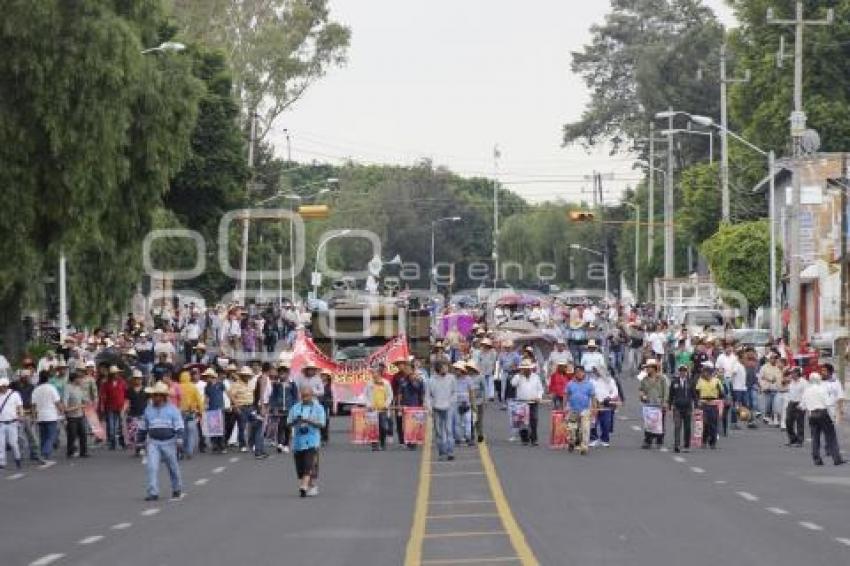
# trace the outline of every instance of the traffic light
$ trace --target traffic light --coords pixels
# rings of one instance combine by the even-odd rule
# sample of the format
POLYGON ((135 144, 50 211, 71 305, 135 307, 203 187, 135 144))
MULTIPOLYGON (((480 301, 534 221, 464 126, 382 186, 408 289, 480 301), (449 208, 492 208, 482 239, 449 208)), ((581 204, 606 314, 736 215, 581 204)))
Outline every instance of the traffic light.
POLYGON ((303 205, 298 207, 298 214, 304 219, 326 219, 329 215, 329 207, 326 205, 303 205))
POLYGON ((569 216, 570 220, 580 222, 585 222, 592 221, 596 218, 593 212, 580 210, 574 210, 569 212, 569 216))

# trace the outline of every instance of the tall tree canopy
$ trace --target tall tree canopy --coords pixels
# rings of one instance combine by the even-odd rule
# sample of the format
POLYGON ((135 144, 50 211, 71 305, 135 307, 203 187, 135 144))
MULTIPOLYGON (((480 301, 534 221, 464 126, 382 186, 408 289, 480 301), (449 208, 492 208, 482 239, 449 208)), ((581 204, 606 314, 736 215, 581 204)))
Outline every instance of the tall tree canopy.
POLYGON ((328 68, 344 63, 350 39, 350 29, 331 20, 327 0, 243 0, 236 2, 229 0, 170 0, 183 32, 194 40, 225 51, 230 61, 236 93, 242 104, 243 117, 247 120, 252 112, 259 112, 263 119, 258 138, 263 138, 276 118, 300 98, 312 83, 324 75, 328 68))
POLYGON ((591 93, 591 98, 580 120, 564 126, 564 143, 579 142, 591 147, 611 139, 614 143, 614 151, 632 149, 634 141, 647 136, 647 124, 656 112, 672 107, 716 116, 719 104, 717 70, 717 56, 723 33, 714 13, 699 0, 611 0, 612 9, 603 23, 591 27, 592 41, 580 51, 573 53, 572 71, 583 78, 591 93), (696 70, 701 63, 705 68, 703 79, 698 80, 696 70))
POLYGON ((191 61, 169 53, 141 54, 141 50, 167 39, 158 0, 41 0, 10 0, 5 2, 0 29, 0 161, 0 198, 5 204, 4 221, 0 225, 0 311, 8 349, 18 347, 20 316, 25 299, 39 294, 45 275, 54 274, 59 248, 68 255, 74 319, 81 322, 99 322, 104 313, 123 305, 139 278, 142 239, 150 227, 153 211, 185 157, 203 86, 191 73, 191 61))

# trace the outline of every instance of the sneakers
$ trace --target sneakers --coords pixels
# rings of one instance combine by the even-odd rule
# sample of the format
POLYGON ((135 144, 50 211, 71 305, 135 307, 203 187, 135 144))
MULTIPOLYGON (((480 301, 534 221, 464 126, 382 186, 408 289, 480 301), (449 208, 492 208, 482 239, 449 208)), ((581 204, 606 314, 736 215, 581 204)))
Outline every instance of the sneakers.
POLYGON ((303 488, 299 488, 299 494, 301 498, 305 498, 307 495, 307 490, 303 488))
POLYGON ((287 453, 286 454, 290 453, 290 449, 289 446, 284 446, 283 449, 283 453, 287 453))
POLYGON ((277 444, 277 446, 276 448, 278 453, 279 453, 283 452, 283 448, 284 448, 282 444, 277 444))
POLYGON ((248 450, 247 447, 243 446, 239 448, 239 450, 241 453, 245 453, 249 451, 248 450))
POLYGON ((447 460, 450 461, 454 461, 455 459, 454 455, 450 454, 448 455, 447 456, 447 460))
POLYGON ((610 447, 610 443, 608 442, 601 442, 601 446, 604 447, 610 447))
POLYGON ((680 453, 680 448, 677 446, 675 446, 674 449, 674 453, 680 453))
POLYGON ((594 440, 589 443, 589 447, 597 447, 600 445, 600 441, 598 440, 594 440))
POLYGON ((256 454, 255 457, 256 460, 263 460, 268 458, 270 456, 266 453, 259 453, 261 454, 256 454))
POLYGON ((319 492, 317 486, 312 486, 307 490, 306 495, 309 497, 313 497, 317 496, 319 492))
POLYGON ((149 502, 158 501, 159 497, 158 495, 149 495, 145 497, 144 501, 149 502))
POLYGON ((184 498, 184 494, 179 490, 171 492, 173 493, 170 499, 172 501, 178 501, 183 499, 184 498))

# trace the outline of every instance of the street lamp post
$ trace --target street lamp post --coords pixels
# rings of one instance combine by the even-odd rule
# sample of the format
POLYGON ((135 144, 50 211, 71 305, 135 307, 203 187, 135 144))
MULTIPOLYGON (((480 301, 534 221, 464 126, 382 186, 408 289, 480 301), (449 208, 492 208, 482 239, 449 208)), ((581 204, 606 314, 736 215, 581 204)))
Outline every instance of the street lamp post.
POLYGON ((603 258, 605 286, 605 300, 609 300, 609 285, 608 262, 608 256, 607 252, 604 252, 585 247, 578 244, 570 244, 570 249, 579 250, 596 255, 603 258))
POLYGON ((438 224, 445 222, 456 222, 461 220, 461 217, 457 216, 447 217, 437 219, 431 222, 431 243, 430 266, 430 287, 432 291, 436 289, 435 270, 435 229, 438 224))
MULTIPOLYGON (((319 273, 319 261, 321 253, 330 241, 336 238, 346 236, 353 231, 350 229, 343 229, 328 236, 317 245, 315 263, 315 272, 319 273)), ((315 300, 318 300, 319 296, 318 294, 319 288, 318 278, 314 278, 313 283, 313 295, 315 300)))
MULTIPOLYGON (((58 318, 59 334, 60 340, 64 340, 69 322, 68 315, 67 286, 67 258, 63 247, 61 247, 59 254, 59 275, 58 279, 59 295, 59 314, 58 318)), ((143 55, 156 52, 178 52, 187 49, 184 44, 176 42, 166 41, 156 47, 145 49, 139 52, 143 55)))
POLYGON ((716 123, 709 117, 697 115, 685 114, 692 121, 703 126, 716 128, 768 159, 769 195, 770 253, 770 322, 771 334, 775 337, 779 335, 778 320, 777 287, 776 235, 776 225, 775 178, 775 150, 766 151, 750 142, 741 136, 716 123))

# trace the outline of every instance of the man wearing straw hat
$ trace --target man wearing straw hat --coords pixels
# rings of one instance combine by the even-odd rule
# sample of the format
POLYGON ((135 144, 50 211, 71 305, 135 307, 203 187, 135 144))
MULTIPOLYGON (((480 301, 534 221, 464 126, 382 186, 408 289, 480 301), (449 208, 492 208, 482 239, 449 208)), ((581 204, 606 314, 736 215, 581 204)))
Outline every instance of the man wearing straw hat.
POLYGON ((536 446, 538 442, 537 428, 539 403, 542 399, 544 390, 540 377, 534 372, 535 364, 529 360, 524 360, 518 365, 519 373, 512 378, 511 383, 516 392, 516 400, 529 404, 529 425, 527 429, 520 430, 521 444, 536 446))
POLYGON ((484 439, 483 430, 483 424, 484 410, 487 392, 487 383, 484 375, 483 376, 474 362, 466 361, 466 370, 472 383, 470 391, 471 403, 474 413, 474 426, 476 439, 478 443, 482 443, 484 439))
POLYGON ((146 388, 145 392, 151 397, 151 403, 147 406, 138 426, 137 440, 139 444, 146 443, 147 459, 146 463, 147 491, 145 501, 155 501, 159 499, 158 472, 160 461, 164 461, 169 473, 172 490, 172 500, 182 499, 182 481, 177 456, 178 448, 182 447, 184 428, 184 422, 180 411, 168 401, 170 391, 167 385, 158 381, 154 386, 146 388))

